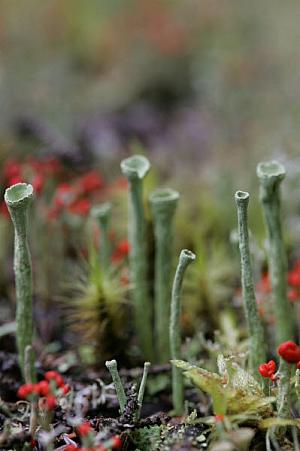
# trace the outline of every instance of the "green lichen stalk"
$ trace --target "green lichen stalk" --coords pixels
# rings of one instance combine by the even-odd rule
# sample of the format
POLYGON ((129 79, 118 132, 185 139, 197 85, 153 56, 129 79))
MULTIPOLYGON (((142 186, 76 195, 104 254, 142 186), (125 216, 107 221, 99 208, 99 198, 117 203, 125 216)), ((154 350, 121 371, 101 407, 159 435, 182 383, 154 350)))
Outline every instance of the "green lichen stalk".
POLYGON ((279 369, 277 374, 278 378, 278 383, 277 406, 277 410, 279 418, 289 418, 291 413, 290 411, 291 407, 291 384, 290 379, 291 381, 292 370, 293 366, 289 363, 280 358, 280 364, 279 369))
POLYGON ((144 357, 151 361, 154 355, 153 348, 152 317, 152 306, 149 292, 148 273, 148 256, 147 233, 147 220, 146 222, 143 200, 143 180, 150 168, 150 163, 146 158, 140 155, 136 155, 121 161, 121 167, 122 173, 127 177, 129 184, 129 227, 128 232, 129 236, 130 252, 129 258, 130 262, 130 267, 131 281, 133 285, 133 297, 134 313, 136 330, 142 352, 144 357))
POLYGON ((107 272, 110 266, 111 249, 109 237, 109 231, 111 216, 112 205, 108 202, 102 204, 96 205, 92 208, 91 212, 91 216, 97 221, 100 229, 101 234, 100 241, 101 239, 100 248, 100 252, 99 256, 100 258, 100 262, 104 272, 107 272))
MULTIPOLYGON (((179 258, 179 262, 177 267, 173 284, 172 293, 171 305, 170 326, 169 330, 170 334, 170 347, 172 360, 181 360, 181 329, 180 325, 181 307, 181 292, 184 275, 187 268, 196 258, 195 254, 188 250, 182 250, 179 258)), ((174 412, 175 415, 180 415, 183 413, 184 399, 183 377, 180 369, 173 365, 172 368, 172 397, 174 412)))
POLYGON ((111 375, 115 388, 120 408, 121 413, 123 413, 126 405, 127 399, 122 382, 120 378, 117 366, 117 364, 116 360, 112 360, 110 361, 106 361, 106 363, 105 364, 111 375))
POLYGON ((292 307, 287 298, 287 261, 282 232, 280 213, 280 184, 285 176, 285 169, 281 164, 275 161, 263 162, 258 165, 257 172, 260 182, 260 199, 262 204, 267 231, 268 239, 268 258, 274 305, 274 310, 276 321, 276 340, 278 344, 287 340, 293 339, 294 333, 294 324, 292 307))
POLYGON ((235 195, 235 199, 237 207, 239 240, 239 245, 241 261, 241 277, 243 296, 250 343, 250 353, 249 358, 250 364, 250 368, 254 377, 255 377, 260 381, 261 379, 258 372, 258 366, 266 361, 266 355, 264 333, 262 324, 258 314, 253 281, 253 277, 250 253, 249 244, 248 221, 248 217, 247 212, 249 200, 249 195, 247 192, 237 191, 235 195))
POLYGON ((170 317, 170 301, 172 286, 171 273, 172 275, 173 249, 173 220, 179 196, 177 192, 171 189, 161 189, 154 192, 150 197, 154 221, 155 247, 155 334, 158 356, 158 360, 163 363, 169 360, 170 356, 169 333, 168 329, 170 317))
MULTIPOLYGON (((14 257, 14 266, 16 289, 16 295, 17 307, 16 314, 17 330, 16 335, 20 368, 25 377, 25 350, 27 346, 32 346, 33 334, 32 301, 32 277, 31 260, 27 237, 28 231, 28 210, 33 197, 33 186, 23 183, 19 183, 12 186, 6 190, 4 198, 10 214, 14 227, 15 234, 14 257)), ((31 380, 34 380, 34 361, 32 355, 30 361, 30 366, 31 380)))

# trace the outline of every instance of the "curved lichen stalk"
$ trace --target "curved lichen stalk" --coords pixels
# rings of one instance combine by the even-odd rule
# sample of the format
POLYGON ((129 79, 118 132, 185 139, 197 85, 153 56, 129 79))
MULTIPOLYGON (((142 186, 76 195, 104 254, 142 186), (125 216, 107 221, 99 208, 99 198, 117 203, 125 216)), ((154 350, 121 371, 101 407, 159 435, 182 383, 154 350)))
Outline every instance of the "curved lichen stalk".
POLYGON ((263 162, 258 165, 257 172, 260 182, 260 199, 262 204, 267 231, 268 239, 268 254, 269 266, 272 289, 272 294, 274 301, 274 310, 276 321, 276 340, 277 344, 294 338, 294 322, 292 308, 287 297, 287 261, 282 232, 280 213, 280 184, 285 176, 285 169, 281 164, 275 161, 270 162, 263 162))
POLYGON ((261 379, 258 370, 259 365, 266 361, 266 355, 264 333, 263 328, 257 309, 257 305, 255 295, 249 244, 248 222, 247 213, 249 199, 249 195, 247 192, 237 191, 235 195, 235 199, 237 207, 238 219, 239 245, 241 260, 241 276, 243 296, 250 344, 250 354, 249 352, 250 367, 253 376, 260 381, 261 379))
POLYGON ((121 169, 123 173, 127 178, 129 183, 129 219, 128 230, 130 249, 129 259, 130 263, 130 267, 131 281, 133 285, 133 297, 135 324, 140 346, 144 357, 152 362, 154 354, 153 349, 152 316, 152 306, 149 292, 148 273, 148 262, 147 223, 145 217, 143 198, 143 180, 150 168, 150 164, 147 158, 140 155, 136 155, 121 161, 121 169))
MULTIPOLYGON (((16 312, 17 331, 16 333, 19 361, 23 377, 25 374, 25 350, 27 346, 32 346, 33 332, 32 303, 32 277, 31 260, 27 237, 28 229, 27 225, 28 219, 28 210, 33 197, 33 187, 29 184, 19 183, 12 186, 6 190, 4 198, 10 214, 14 227, 15 234, 14 257, 14 265, 16 289, 16 299, 17 303, 16 312)), ((34 380, 34 361, 32 354, 30 363, 31 380, 34 380)))
POLYGON ((105 274, 107 272, 110 266, 111 250, 110 242, 109 237, 109 231, 111 216, 112 207, 111 203, 107 202, 106 203, 95 205, 91 210, 91 215, 98 223, 101 232, 99 252, 100 262, 105 274))
POLYGON ((167 188, 158 190, 151 194, 150 199, 154 221, 155 247, 155 312, 154 316, 155 320, 155 334, 158 358, 161 363, 168 361, 170 357, 169 340, 169 331, 168 331, 170 316, 170 301, 172 285, 172 281, 171 276, 172 272, 173 252, 173 220, 179 196, 178 192, 167 188))
MULTIPOLYGON (((170 325, 169 331, 170 335, 170 347, 172 360, 181 360, 181 329, 180 325, 181 307, 181 292, 184 275, 187 268, 196 258, 195 254, 188 250, 182 250, 179 258, 179 262, 177 267, 173 284, 171 304, 170 325)), ((172 367, 172 398, 175 415, 180 415, 183 413, 184 395, 183 378, 181 370, 173 364, 172 367)))

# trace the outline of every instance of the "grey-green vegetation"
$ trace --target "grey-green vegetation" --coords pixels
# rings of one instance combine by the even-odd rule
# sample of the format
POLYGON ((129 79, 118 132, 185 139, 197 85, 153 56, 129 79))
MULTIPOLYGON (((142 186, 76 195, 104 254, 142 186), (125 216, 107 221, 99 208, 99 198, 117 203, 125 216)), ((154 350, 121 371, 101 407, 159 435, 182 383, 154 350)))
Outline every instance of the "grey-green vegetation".
POLYGON ((152 208, 154 224, 155 244, 155 312, 154 316, 155 320, 155 342, 159 361, 163 363, 167 361, 170 357, 169 340, 169 333, 168 329, 170 316, 170 302, 172 286, 172 266, 174 249, 173 246, 173 221, 179 196, 178 192, 172 189, 166 188, 157 190, 151 194, 150 201, 152 208))
POLYGON ((133 285, 133 294, 132 292, 134 310, 135 324, 136 330, 143 356, 150 361, 154 360, 153 343, 152 310, 152 305, 149 290, 149 286, 148 277, 149 273, 148 258, 148 248, 147 225, 143 201, 143 180, 150 168, 150 164, 147 158, 140 155, 135 155, 122 161, 121 166, 122 173, 127 177, 129 184, 129 217, 128 232, 130 248, 129 260, 130 264, 131 281, 133 285))
POLYGON ((238 222, 239 244, 241 263, 241 278, 244 304, 249 336, 250 346, 249 361, 250 359, 250 368, 254 377, 260 381, 261 378, 258 372, 258 366, 266 361, 266 355, 264 333, 262 324, 257 310, 257 306, 254 288, 253 277, 249 244, 248 219, 248 213, 249 193, 238 190, 235 194, 235 199, 237 207, 238 222))
MULTIPOLYGON (((19 362, 23 377, 25 377, 25 350, 27 346, 32 346, 33 334, 32 299, 32 274, 31 259, 27 236, 28 236, 28 210, 33 198, 33 188, 30 184, 18 183, 7 189, 4 196, 14 227, 15 236, 14 245, 14 266, 16 289, 16 294, 17 308, 16 313, 17 329, 16 333, 19 362)), ((35 380, 34 369, 34 359, 32 351, 31 353, 30 366, 31 380, 35 380)))
POLYGON ((260 199, 262 206, 266 225, 268 240, 268 259, 273 298, 274 302, 274 312, 276 319, 276 340, 277 344, 294 338, 294 321, 292 307, 287 298, 287 260, 282 231, 281 219, 280 196, 280 185, 285 176, 285 167, 276 161, 269 162, 262 162, 257 165, 257 174, 260 181, 260 199))
MULTIPOLYGON (((181 359, 181 329, 180 325, 181 307, 181 291, 185 272, 187 268, 196 258, 195 254, 189 250, 185 249, 181 251, 174 279, 172 290, 171 310, 170 319, 170 326, 169 330, 170 336, 170 347, 172 360, 177 360, 181 359)), ((183 414, 184 396, 183 377, 182 376, 181 370, 174 365, 172 365, 172 397, 174 412, 177 415, 183 414)))

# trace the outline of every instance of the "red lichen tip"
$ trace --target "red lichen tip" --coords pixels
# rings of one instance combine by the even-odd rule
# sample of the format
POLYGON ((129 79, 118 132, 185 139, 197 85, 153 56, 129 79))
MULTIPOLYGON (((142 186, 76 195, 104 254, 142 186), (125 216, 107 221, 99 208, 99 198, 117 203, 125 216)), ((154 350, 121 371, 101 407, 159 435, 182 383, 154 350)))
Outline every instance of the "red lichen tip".
POLYGON ((277 351, 280 357, 284 360, 289 363, 296 363, 300 361, 300 348, 297 344, 292 341, 286 341, 281 344, 277 349, 277 351))
POLYGON ((273 382, 276 378, 275 376, 276 368, 276 364, 274 360, 270 360, 269 362, 261 364, 258 369, 259 373, 265 378, 270 378, 273 382))

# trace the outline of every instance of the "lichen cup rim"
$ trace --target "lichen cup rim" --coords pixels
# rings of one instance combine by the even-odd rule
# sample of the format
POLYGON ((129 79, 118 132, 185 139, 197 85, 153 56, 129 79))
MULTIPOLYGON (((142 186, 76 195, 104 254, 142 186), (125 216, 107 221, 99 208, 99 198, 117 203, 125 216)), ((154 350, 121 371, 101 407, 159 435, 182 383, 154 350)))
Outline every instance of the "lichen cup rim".
POLYGON ((187 249, 183 249, 180 254, 180 258, 183 258, 193 261, 196 259, 196 254, 195 254, 191 251, 187 249))
POLYGON ((271 160, 271 161, 260 162, 257 166, 257 176, 260 178, 265 179, 280 178, 284 178, 286 173, 284 166, 279 162, 275 160, 271 160))
POLYGON ((160 204, 172 202, 176 202, 179 198, 180 197, 179 193, 175 190, 171 188, 159 188, 151 193, 149 197, 150 202, 153 204, 160 204))
POLYGON ((6 202, 8 206, 18 206, 29 200, 33 197, 33 188, 31 184, 23 183, 18 183, 13 185, 6 189, 4 197, 5 201, 6 202))
POLYGON ((100 218, 106 216, 110 213, 112 208, 112 204, 109 202, 103 202, 105 203, 98 204, 93 206, 91 210, 91 216, 94 218, 100 218))
POLYGON ((248 192, 240 190, 238 190, 237 192, 236 190, 235 197, 236 201, 239 202, 237 201, 242 201, 249 200, 250 195, 249 194, 248 192))
POLYGON ((134 155, 132 156, 127 158, 121 161, 121 169, 124 175, 130 179, 131 178, 136 178, 141 179, 147 174, 150 169, 150 163, 148 159, 142 155, 134 155))

